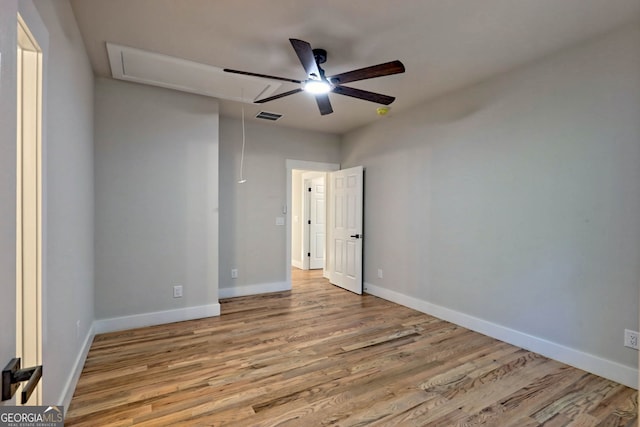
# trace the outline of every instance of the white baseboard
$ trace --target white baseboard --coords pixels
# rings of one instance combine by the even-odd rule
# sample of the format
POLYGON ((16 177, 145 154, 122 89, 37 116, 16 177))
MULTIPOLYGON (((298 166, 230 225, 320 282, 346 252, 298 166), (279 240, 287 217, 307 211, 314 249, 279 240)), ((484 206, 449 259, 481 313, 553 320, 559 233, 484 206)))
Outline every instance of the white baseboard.
POLYGON ((220 316, 220 304, 216 303, 200 306, 188 307, 184 308, 148 313, 112 318, 95 320, 94 324, 94 330, 96 334, 156 325, 216 316, 220 316))
POLYGON ((374 285, 365 282, 364 286, 365 292, 370 294, 456 324, 466 328, 534 352, 569 365, 620 383, 638 390, 638 369, 568 347, 500 325, 460 312, 374 285))
POLYGON ((79 379, 85 363, 87 355, 89 351, 95 335, 93 324, 87 334, 72 368, 72 370, 64 386, 61 394, 58 400, 59 404, 64 406, 66 414, 69 408, 77 383, 79 379))
POLYGON ((286 282, 271 282, 273 283, 253 284, 254 285, 239 286, 231 288, 219 288, 218 292, 220 299, 236 297, 283 291, 291 290, 291 284, 286 282))
POLYGON ((292 258, 291 263, 291 265, 296 268, 301 269, 303 269, 303 262, 301 261, 293 260, 292 258))

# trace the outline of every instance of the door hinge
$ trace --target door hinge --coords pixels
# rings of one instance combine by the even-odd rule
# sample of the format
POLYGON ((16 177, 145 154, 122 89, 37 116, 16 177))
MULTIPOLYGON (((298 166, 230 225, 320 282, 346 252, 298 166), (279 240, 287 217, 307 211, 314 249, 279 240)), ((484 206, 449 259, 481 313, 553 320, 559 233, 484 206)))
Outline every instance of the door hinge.
POLYGON ((311 220, 308 220, 308 225, 311 225, 311 220))
POLYGON ((310 188, 312 187, 308 188, 308 192, 312 192, 312 188, 310 188))
POLYGON ((309 253, 308 251, 307 256, 310 257, 311 255, 310 251, 309 253))

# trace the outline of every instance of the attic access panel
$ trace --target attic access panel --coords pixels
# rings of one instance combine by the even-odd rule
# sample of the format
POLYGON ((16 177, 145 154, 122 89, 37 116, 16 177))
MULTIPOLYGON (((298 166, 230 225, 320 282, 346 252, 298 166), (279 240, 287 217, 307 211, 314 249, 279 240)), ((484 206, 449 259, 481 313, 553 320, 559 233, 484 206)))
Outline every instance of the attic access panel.
POLYGON ((260 98, 270 95, 280 87, 281 83, 264 79, 226 73, 220 68, 183 59, 111 43, 107 43, 107 49, 113 78, 209 96, 222 99, 251 103, 260 98))

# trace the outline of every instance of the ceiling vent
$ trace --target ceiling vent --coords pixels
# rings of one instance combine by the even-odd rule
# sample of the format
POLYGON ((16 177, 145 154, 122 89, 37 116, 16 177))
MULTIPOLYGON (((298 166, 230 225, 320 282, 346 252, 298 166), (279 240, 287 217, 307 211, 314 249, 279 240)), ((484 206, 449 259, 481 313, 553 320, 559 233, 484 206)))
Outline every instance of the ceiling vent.
POLYGON ((284 115, 277 113, 261 111, 254 117, 261 119, 272 121, 276 121, 282 117, 284 115))
POLYGON ((222 68, 115 44, 107 43, 107 49, 113 78, 167 88, 229 100, 252 103, 261 98, 269 96, 280 87, 281 83, 266 79, 228 73, 224 72, 222 68))

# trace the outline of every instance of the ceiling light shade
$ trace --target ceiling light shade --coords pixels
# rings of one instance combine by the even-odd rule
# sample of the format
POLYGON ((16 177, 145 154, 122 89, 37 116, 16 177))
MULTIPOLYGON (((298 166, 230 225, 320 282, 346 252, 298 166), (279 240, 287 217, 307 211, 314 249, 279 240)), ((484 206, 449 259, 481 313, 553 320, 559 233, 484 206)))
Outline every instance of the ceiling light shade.
POLYGON ((305 81, 303 85, 303 89, 307 92, 314 94, 325 94, 331 91, 332 87, 326 80, 316 80, 310 79, 305 81))

